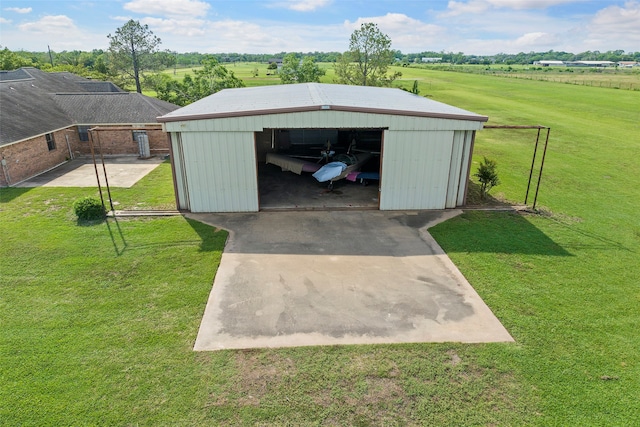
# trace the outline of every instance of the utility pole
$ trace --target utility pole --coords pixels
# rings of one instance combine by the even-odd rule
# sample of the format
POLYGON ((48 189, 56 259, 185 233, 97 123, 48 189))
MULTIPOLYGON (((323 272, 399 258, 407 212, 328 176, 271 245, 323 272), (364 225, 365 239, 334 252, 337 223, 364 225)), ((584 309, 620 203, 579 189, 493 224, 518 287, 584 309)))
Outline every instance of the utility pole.
POLYGON ((51 50, 48 44, 47 48, 48 46, 48 52, 50 60, 51 65, 52 67, 54 66, 51 50))

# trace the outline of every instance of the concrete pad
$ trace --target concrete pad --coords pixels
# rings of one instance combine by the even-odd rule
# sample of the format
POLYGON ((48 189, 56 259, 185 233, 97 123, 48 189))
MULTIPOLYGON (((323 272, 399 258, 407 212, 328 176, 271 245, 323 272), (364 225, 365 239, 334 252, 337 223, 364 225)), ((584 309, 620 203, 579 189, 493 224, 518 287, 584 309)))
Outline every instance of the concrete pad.
MULTIPOLYGON (((83 157, 69 161, 47 172, 15 185, 15 187, 97 187, 96 170, 92 159, 83 157)), ((105 168, 97 157, 97 167, 101 185, 106 186, 104 170, 106 169, 109 186, 129 188, 158 166, 163 160, 157 156, 147 159, 141 159, 135 156, 119 156, 104 158, 105 168)))
POLYGON ((230 231, 230 238, 222 258, 205 311, 194 348, 198 351, 248 348, 348 344, 427 342, 508 342, 514 340, 426 230, 426 226, 460 213, 456 211, 408 213, 372 211, 273 212, 252 214, 188 214, 189 217, 230 231))

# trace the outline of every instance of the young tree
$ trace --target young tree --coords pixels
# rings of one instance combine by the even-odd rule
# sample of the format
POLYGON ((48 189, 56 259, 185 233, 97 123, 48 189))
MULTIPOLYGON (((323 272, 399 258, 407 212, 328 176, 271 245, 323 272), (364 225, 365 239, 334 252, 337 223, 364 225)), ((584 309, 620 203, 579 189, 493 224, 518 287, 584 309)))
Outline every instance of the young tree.
POLYGON ((342 55, 335 66, 338 83, 367 86, 390 86, 395 79, 402 75, 398 72, 391 75, 386 75, 389 66, 394 58, 394 53, 391 49, 391 40, 386 34, 382 33, 374 23, 363 23, 359 30, 355 30, 350 37, 349 50, 342 55))
POLYGON ((300 61, 295 54, 289 54, 284 57, 282 68, 280 72, 281 83, 284 84, 314 82, 319 82, 321 76, 325 75, 325 71, 319 68, 312 56, 306 56, 300 61))
POLYGON ((149 30, 148 25, 141 25, 138 21, 130 20, 125 24, 116 30, 114 35, 109 34, 108 37, 110 41, 109 52, 110 67, 119 74, 123 74, 133 79, 138 93, 142 92, 141 78, 143 75, 144 71, 159 69, 162 64, 156 56, 161 40, 157 37, 149 30))
POLYGON ((484 157, 484 161, 480 163, 478 170, 474 175, 477 177, 481 185, 481 198, 484 199, 487 197, 488 193, 491 188, 500 184, 496 168, 498 167, 496 161, 484 157))

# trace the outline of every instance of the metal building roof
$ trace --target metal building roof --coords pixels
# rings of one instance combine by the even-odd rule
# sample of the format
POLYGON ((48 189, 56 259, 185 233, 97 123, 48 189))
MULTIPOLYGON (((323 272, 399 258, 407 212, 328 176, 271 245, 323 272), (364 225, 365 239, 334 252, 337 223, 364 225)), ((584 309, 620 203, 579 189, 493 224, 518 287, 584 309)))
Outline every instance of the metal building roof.
POLYGON ((452 119, 487 122, 487 117, 410 93, 400 89, 360 86, 312 83, 229 89, 223 90, 158 118, 158 122, 167 122, 283 113, 324 110, 331 110, 452 119))

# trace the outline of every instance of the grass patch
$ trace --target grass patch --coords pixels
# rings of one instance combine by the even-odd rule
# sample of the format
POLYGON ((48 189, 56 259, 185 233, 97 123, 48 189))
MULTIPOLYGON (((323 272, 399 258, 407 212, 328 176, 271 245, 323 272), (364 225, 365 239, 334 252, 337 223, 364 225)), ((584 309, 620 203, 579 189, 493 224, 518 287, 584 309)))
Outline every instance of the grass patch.
MULTIPOLYGON (((73 201, 96 190, 67 188, 0 189, 0 325, 0 420, 3 425, 302 425, 532 425, 626 426, 640 424, 640 337, 636 330, 640 321, 637 255, 640 251, 639 182, 637 93, 561 84, 402 68, 407 87, 418 78, 422 94, 490 117, 493 124, 543 124, 553 127, 539 202, 543 210, 537 215, 473 211, 434 227, 432 233, 514 337, 516 344, 422 344, 275 349, 197 353, 191 351, 227 233, 181 218, 119 220, 78 226, 71 208, 73 201)), ((490 193, 504 201, 522 201, 535 135, 519 132, 479 131, 475 155, 496 158, 502 184, 490 193)), ((174 207, 170 171, 165 163, 131 189, 113 189, 120 208, 174 207)))
POLYGON ((111 193, 117 210, 146 210, 151 209, 172 210, 176 208, 175 196, 173 190, 173 185, 170 161, 166 160, 159 165, 132 188, 112 188, 111 193))

